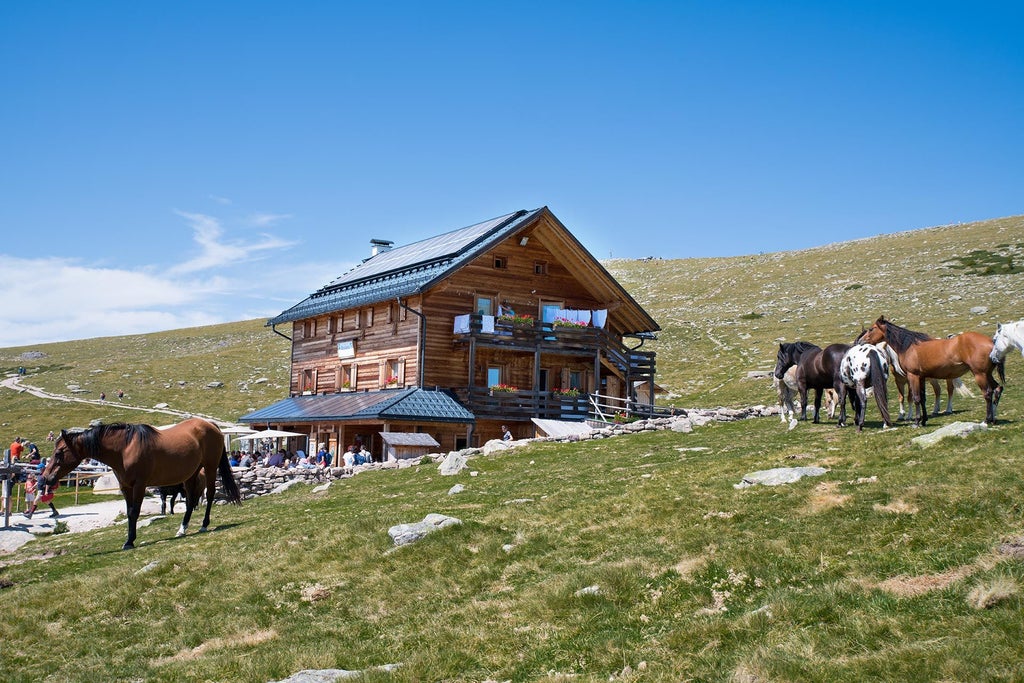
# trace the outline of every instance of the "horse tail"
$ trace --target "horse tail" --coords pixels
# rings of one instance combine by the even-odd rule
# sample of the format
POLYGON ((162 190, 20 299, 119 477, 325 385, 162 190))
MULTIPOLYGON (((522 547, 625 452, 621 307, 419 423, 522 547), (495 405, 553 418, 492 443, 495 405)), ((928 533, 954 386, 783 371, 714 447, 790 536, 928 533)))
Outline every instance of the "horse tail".
POLYGON ((996 368, 997 368, 1000 380, 1000 383, 1005 385, 1005 377, 1004 360, 1000 360, 999 362, 995 364, 996 368))
POLYGON ((228 501, 234 504, 241 504, 241 493, 232 471, 226 450, 222 454, 218 467, 225 495, 227 496, 228 501))
POLYGON ((876 402, 883 419, 885 425, 891 425, 888 407, 887 388, 888 373, 884 371, 881 363, 880 352, 876 351, 868 354, 870 357, 870 364, 872 387, 876 402))
POLYGON ((965 397, 973 397, 974 395, 970 388, 959 378, 953 379, 953 385, 955 390, 958 395, 965 397))

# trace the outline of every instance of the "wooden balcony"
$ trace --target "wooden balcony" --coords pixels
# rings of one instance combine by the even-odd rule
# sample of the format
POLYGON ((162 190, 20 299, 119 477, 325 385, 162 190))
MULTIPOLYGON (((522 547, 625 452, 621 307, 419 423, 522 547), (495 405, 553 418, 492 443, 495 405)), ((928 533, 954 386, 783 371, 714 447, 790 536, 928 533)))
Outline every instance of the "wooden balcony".
POLYGON ((602 363, 611 368, 625 380, 635 381, 653 379, 655 371, 655 353, 630 349, 602 328, 561 326, 535 321, 531 325, 514 324, 496 319, 492 328, 484 329, 484 316, 474 314, 469 316, 468 326, 462 330, 454 330, 453 335, 454 344, 472 343, 478 348, 498 348, 516 351, 548 353, 589 357, 599 357, 602 363))
POLYGON ((535 417, 543 419, 582 421, 587 418, 589 407, 588 394, 581 393, 577 396, 565 396, 555 392, 526 390, 518 391, 501 391, 478 387, 462 387, 454 390, 458 400, 479 418, 494 418, 512 422, 525 421, 535 417))

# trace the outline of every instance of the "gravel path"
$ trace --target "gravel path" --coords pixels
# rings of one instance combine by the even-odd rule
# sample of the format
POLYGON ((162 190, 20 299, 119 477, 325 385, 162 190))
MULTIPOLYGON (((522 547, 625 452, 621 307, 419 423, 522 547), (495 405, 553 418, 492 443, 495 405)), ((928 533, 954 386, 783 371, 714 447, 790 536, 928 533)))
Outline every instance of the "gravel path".
MULTIPOLYGON (((60 514, 59 518, 51 518, 49 507, 40 506, 30 520, 20 513, 11 514, 10 527, 0 530, 0 555, 12 553, 23 545, 35 539, 35 534, 52 532, 57 521, 66 523, 71 533, 87 531, 112 525, 120 515, 121 523, 126 523, 124 498, 119 494, 107 501, 78 506, 66 507, 59 510, 60 514)), ((141 528, 146 518, 158 514, 160 510, 160 499, 155 496, 148 496, 144 501, 139 524, 141 528)), ((176 513, 180 516, 183 506, 179 505, 176 513)))

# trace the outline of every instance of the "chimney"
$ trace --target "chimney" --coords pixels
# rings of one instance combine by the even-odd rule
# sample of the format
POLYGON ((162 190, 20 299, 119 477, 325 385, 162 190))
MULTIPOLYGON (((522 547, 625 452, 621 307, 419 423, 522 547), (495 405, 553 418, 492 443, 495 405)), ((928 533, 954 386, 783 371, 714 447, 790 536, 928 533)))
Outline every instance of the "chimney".
POLYGON ((393 241, 377 239, 370 239, 371 249, 371 257, 390 250, 394 243, 393 241))

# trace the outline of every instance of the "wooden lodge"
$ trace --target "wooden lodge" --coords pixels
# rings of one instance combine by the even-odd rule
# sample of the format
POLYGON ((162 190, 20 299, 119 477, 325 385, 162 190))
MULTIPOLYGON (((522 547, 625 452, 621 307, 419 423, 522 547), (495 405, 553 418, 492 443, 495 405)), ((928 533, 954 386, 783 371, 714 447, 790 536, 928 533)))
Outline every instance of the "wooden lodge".
POLYGON ((535 435, 531 418, 586 420, 592 394, 614 397, 627 407, 636 404, 638 396, 654 396, 655 353, 639 350, 645 340, 654 338, 658 325, 546 207, 520 211, 400 247, 383 240, 371 240, 371 257, 266 323, 292 343, 289 398, 240 418, 242 422, 311 434, 309 448, 325 442, 338 455, 349 442, 362 441, 379 460, 389 449, 380 432, 428 433, 445 451, 500 438, 500 426, 507 423, 516 439, 535 435))

